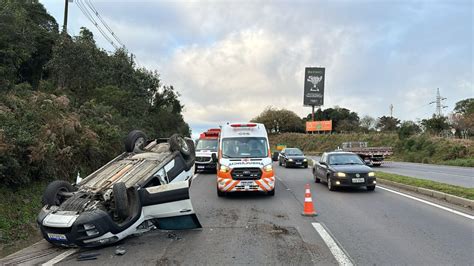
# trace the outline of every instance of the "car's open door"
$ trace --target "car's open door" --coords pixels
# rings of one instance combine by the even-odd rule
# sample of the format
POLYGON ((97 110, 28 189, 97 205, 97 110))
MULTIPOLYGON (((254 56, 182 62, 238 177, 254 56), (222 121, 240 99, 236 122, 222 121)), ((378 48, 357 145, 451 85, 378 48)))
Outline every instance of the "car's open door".
POLYGON ((152 219, 154 223, 159 229, 174 230, 200 228, 202 227, 195 213, 189 196, 190 180, 186 180, 160 185, 143 188, 139 190, 144 215, 146 220, 152 219))

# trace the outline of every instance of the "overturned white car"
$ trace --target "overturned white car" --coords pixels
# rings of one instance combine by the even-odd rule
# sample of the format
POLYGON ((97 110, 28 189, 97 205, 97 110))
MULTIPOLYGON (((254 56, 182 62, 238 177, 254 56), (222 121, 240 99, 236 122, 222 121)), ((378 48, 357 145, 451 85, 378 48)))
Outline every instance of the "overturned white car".
POLYGON ((193 174, 194 155, 194 142, 190 139, 186 139, 176 134, 167 139, 158 139, 147 141, 145 134, 137 129, 129 133, 125 142, 126 152, 120 155, 87 177, 73 185, 65 181, 54 181, 48 185, 43 196, 43 207, 38 216, 37 221, 45 239, 54 245, 91 247, 113 243, 133 234, 141 233, 154 228, 171 230, 200 228, 201 226, 190 201, 189 192, 193 174))

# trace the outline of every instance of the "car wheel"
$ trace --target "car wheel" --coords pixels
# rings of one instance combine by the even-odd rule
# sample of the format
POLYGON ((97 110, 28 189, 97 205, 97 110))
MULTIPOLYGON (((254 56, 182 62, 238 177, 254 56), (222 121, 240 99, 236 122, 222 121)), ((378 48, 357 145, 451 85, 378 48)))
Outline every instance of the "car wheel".
POLYGON ((335 189, 335 188, 332 183, 332 180, 329 176, 328 179, 328 183, 327 181, 328 188, 330 191, 334 191, 335 189))
POLYGON ((143 132, 139 130, 132 130, 127 136, 125 140, 125 148, 126 152, 138 152, 142 151, 146 144, 146 140, 147 138, 144 132, 143 132))
POLYGON ((284 162, 284 167, 287 168, 288 168, 287 161, 284 162))
POLYGON ((217 193, 218 197, 222 197, 226 196, 226 192, 223 192, 218 189, 217 188, 217 193))
POLYGON ((321 179, 317 177, 315 177, 315 183, 321 183, 321 179))
POLYGON ((374 191, 375 189, 375 185, 373 186, 367 186, 367 190, 370 191, 374 191))
POLYGON ((304 168, 308 168, 308 165, 304 165, 304 168))
POLYGON ((267 195, 270 196, 274 196, 275 194, 275 188, 272 190, 267 192, 267 195))
POLYGON ((114 184, 112 188, 113 192, 114 206, 117 217, 124 219, 128 217, 128 208, 129 210, 128 202, 127 189, 124 182, 118 182, 114 184))
POLYGON ((183 156, 183 157, 187 158, 191 156, 191 148, 188 143, 183 137, 178 134, 175 134, 171 136, 168 142, 172 151, 179 151, 183 156))
POLYGON ((62 195, 63 193, 72 192, 76 190, 74 188, 69 182, 61 180, 57 180, 48 184, 43 194, 42 201, 43 205, 47 205, 51 206, 53 205, 57 206, 61 205, 61 203, 65 201, 66 197, 62 195))

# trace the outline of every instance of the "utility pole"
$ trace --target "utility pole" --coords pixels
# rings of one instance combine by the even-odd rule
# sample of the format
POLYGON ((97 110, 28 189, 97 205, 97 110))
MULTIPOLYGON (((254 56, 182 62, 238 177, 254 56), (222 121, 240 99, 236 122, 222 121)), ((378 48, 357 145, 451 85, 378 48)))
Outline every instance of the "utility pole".
POLYGON ((447 106, 443 105, 442 102, 443 101, 447 99, 446 97, 441 97, 440 94, 439 88, 437 88, 437 93, 436 100, 429 103, 430 104, 436 104, 436 112, 435 114, 439 117, 443 116, 442 115, 442 109, 447 108, 447 106))
MULTIPOLYGON (((69 0, 65 0, 64 18, 63 25, 63 33, 67 33, 67 29, 68 13, 68 6, 69 0)), ((72 3, 72 0, 71 1, 72 3)))
POLYGON ((389 108, 390 110, 390 117, 393 117, 393 104, 390 104, 389 108))

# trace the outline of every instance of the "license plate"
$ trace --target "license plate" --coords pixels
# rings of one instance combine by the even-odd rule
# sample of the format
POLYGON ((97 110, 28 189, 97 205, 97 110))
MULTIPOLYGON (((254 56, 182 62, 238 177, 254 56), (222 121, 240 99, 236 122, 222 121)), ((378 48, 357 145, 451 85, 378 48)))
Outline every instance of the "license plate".
POLYGON ((198 169, 204 169, 206 167, 204 166, 198 166, 198 169))
POLYGON ((240 181, 240 184, 244 186, 250 186, 254 184, 254 182, 252 181, 240 181))
POLYGON ((363 178, 352 178, 352 182, 355 183, 364 183, 365 181, 365 179, 363 178))
POLYGON ((49 233, 47 234, 49 239, 52 240, 63 241, 67 241, 67 239, 65 235, 63 234, 59 234, 49 233))

